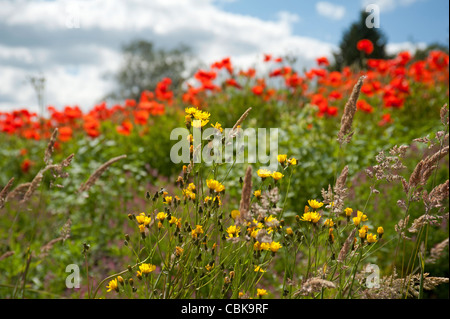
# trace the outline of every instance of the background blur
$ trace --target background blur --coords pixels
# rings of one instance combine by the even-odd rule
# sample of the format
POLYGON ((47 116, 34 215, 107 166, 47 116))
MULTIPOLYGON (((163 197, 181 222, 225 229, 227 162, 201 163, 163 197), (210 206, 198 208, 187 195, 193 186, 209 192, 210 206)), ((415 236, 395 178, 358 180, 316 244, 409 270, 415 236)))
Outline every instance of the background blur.
POLYGON ((386 53, 393 53, 403 50, 413 51, 437 44, 448 48, 449 21, 448 14, 449 2, 444 0, 361 0, 297 1, 281 0, 277 1, 259 0, 159 0, 145 1, 141 0, 123 1, 114 0, 18 1, 0 0, 0 112, 25 107, 32 111, 38 111, 38 100, 34 89, 30 82, 30 77, 43 77, 46 81, 43 97, 43 104, 52 105, 59 109, 68 104, 77 105, 83 110, 87 110, 117 90, 117 76, 124 61, 124 47, 137 39, 153 44, 152 49, 166 52, 181 51, 182 55, 189 52, 189 58, 181 64, 183 78, 189 78, 191 70, 203 64, 207 65, 229 55, 236 66, 244 68, 250 67, 263 68, 262 53, 293 55, 300 69, 313 66, 318 56, 325 56, 333 60, 333 54, 338 48, 343 34, 353 22, 358 20, 361 12, 369 4, 378 4, 381 11, 380 25, 387 42, 386 53))

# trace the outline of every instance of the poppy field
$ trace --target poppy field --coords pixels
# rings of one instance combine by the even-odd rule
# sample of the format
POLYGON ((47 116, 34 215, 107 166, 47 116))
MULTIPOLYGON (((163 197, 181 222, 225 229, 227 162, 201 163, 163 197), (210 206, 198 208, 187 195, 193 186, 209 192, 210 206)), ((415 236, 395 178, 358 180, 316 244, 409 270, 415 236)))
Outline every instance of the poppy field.
MULTIPOLYGON (((119 104, 98 103, 88 110, 69 104, 61 109, 48 104, 44 117, 25 108, 0 114, 0 298, 69 298, 236 299, 410 299, 448 298, 449 120, 449 55, 437 49, 421 60, 406 50, 389 59, 371 59, 371 41, 363 39, 356 47, 364 58, 364 65, 332 70, 327 57, 317 57, 315 67, 298 71, 286 58, 267 54, 262 54, 263 69, 239 69, 229 56, 195 72, 192 80, 174 88, 171 78, 163 78, 153 91, 143 91, 138 100, 128 99, 119 104), (219 136, 228 146, 248 128, 277 128, 277 154, 272 154, 276 165, 270 168, 260 161, 240 163, 236 161, 206 163, 194 160, 198 147, 212 151, 212 136, 219 136), (173 163, 170 154, 175 142, 170 133, 178 127, 187 130, 189 162, 173 163), (209 128, 214 129, 210 139, 196 141, 194 130, 204 132, 209 128)), ((213 153, 225 153, 221 147, 213 153)), ((237 148, 230 154, 237 156, 237 148)))

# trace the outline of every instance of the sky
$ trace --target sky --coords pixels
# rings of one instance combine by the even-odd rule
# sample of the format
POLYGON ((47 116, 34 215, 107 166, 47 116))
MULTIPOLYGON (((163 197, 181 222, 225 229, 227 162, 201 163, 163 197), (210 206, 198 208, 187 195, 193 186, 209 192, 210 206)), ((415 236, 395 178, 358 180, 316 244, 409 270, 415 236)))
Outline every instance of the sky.
POLYGON ((448 46, 449 36, 449 2, 445 0, 329 0, 325 1, 299 0, 75 0, 46 1, 0 0, 0 112, 21 108, 37 111, 37 97, 29 80, 30 76, 44 76, 46 80, 44 94, 44 104, 59 107, 79 105, 83 110, 88 110, 101 100, 113 87, 113 83, 104 75, 116 72, 122 64, 121 47, 135 39, 151 40, 157 47, 170 49, 182 43, 190 46, 194 54, 207 65, 224 57, 230 57, 237 68, 258 67, 265 52, 275 55, 292 54, 296 56, 301 67, 311 67, 318 56, 331 57, 339 44, 342 34, 368 5, 376 4, 380 10, 380 26, 389 41, 388 51, 392 53, 402 50, 411 50, 437 42, 448 46))

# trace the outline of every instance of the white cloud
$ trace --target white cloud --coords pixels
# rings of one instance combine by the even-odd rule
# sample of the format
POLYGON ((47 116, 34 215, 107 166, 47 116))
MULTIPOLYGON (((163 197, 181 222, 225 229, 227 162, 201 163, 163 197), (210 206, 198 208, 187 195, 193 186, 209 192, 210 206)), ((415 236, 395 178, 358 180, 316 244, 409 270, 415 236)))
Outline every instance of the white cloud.
POLYGON ((316 3, 316 11, 321 15, 328 18, 335 20, 341 20, 344 16, 346 12, 346 11, 345 7, 328 2, 323 2, 321 1, 316 3))
POLYGON ((41 71, 46 77, 46 103, 61 107, 67 104, 78 104, 85 109, 92 107, 111 87, 111 83, 102 77, 103 72, 116 70, 120 63, 120 46, 138 37, 143 38, 163 47, 175 46, 180 43, 188 44, 199 59, 208 64, 229 55, 237 67, 249 67, 261 61, 263 52, 278 55, 289 53, 295 54, 301 66, 313 66, 315 57, 324 55, 330 57, 335 45, 315 39, 293 35, 292 26, 300 20, 300 16, 287 12, 279 12, 275 20, 264 20, 251 16, 227 12, 216 6, 214 0, 191 0, 187 1, 169 0, 145 0, 121 1, 117 0, 49 1, 12 1, 0 0, 0 32, 4 32, 0 44, 0 109, 28 106, 35 107, 36 103, 33 90, 25 80, 27 74, 41 71), (66 28, 72 25, 79 23, 79 28, 66 28))
POLYGON ((417 43, 407 42, 403 42, 399 43, 388 43, 386 46, 386 52, 389 54, 396 54, 402 51, 408 51, 413 54, 419 49, 425 49, 427 45, 426 43, 421 42, 417 43))

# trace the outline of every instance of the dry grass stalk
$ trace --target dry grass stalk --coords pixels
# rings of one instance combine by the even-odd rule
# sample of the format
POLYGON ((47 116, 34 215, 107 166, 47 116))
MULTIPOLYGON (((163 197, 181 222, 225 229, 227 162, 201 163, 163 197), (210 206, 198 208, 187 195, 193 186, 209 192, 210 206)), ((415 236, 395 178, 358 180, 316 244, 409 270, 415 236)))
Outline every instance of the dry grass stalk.
POLYGON ((416 166, 413 172, 410 176, 410 177, 408 185, 408 189, 411 189, 417 186, 421 180, 421 177, 423 169, 424 163, 425 163, 424 160, 421 160, 416 166))
POLYGON ((336 183, 334 189, 334 194, 332 210, 336 215, 343 211, 344 205, 344 201, 347 197, 348 196, 348 192, 346 187, 346 182, 348 175, 348 166, 345 166, 338 178, 337 177, 336 183))
POLYGON ((443 256, 444 250, 448 250, 449 242, 449 238, 448 238, 443 241, 435 245, 430 251, 430 256, 426 261, 426 263, 430 263, 433 264, 443 256))
POLYGON ((84 192, 89 190, 95 183, 100 177, 107 168, 116 162, 122 159, 128 157, 125 155, 120 155, 122 156, 115 157, 103 164, 98 168, 91 175, 86 182, 82 184, 78 190, 80 192, 84 192))
POLYGON ((428 194, 427 195, 426 190, 423 195, 423 200, 427 210, 427 212, 434 208, 442 207, 443 205, 444 200, 448 198, 449 196, 449 180, 447 180, 447 181, 437 186, 428 194))
POLYGON ((7 195, 5 201, 6 202, 12 199, 14 199, 21 200, 31 184, 32 183, 28 182, 19 185, 9 193, 7 195))
POLYGON ((343 115, 341 119, 341 123, 340 130, 338 134, 338 140, 340 144, 347 143, 351 140, 353 133, 351 130, 354 116, 356 112, 357 108, 356 104, 359 97, 360 92, 365 76, 361 76, 358 81, 354 87, 349 99, 345 106, 343 115))
POLYGON ((241 116, 235 124, 232 129, 230 133, 231 134, 235 129, 241 125, 248 115, 252 108, 251 107, 247 109, 241 116))
POLYGON ((308 295, 316 293, 321 291, 322 288, 328 288, 332 289, 337 287, 335 285, 333 282, 325 280, 321 278, 317 277, 314 277, 309 279, 302 285, 301 289, 297 290, 293 295, 295 297, 299 295, 308 295))
POLYGON ((446 103, 441 109, 440 111, 440 115, 441 121, 444 126, 449 125, 448 106, 446 103))
POLYGON ((0 256, 0 261, 1 261, 13 255, 14 255, 14 251, 9 251, 0 256))
POLYGON ((46 165, 52 164, 52 160, 51 157, 54 151, 54 145, 56 141, 59 132, 57 127, 55 129, 52 134, 48 145, 45 151, 44 157, 44 161, 46 165))
MULTIPOLYGON (((381 287, 377 288, 367 288, 361 291, 361 297, 365 299, 398 299, 408 297, 417 298, 419 295, 421 276, 421 274, 417 274, 403 278, 399 278, 397 273, 394 268, 394 271, 392 275, 381 278, 379 283, 381 287)), ((423 286, 424 290, 433 290, 439 285, 449 282, 449 278, 441 277, 429 277, 429 273, 424 273, 423 286)))
POLYGON ((250 207, 252 188, 252 167, 248 165, 244 178, 243 182, 241 198, 239 210, 240 212, 239 218, 236 219, 237 224, 243 224, 247 222, 251 221, 250 207))
POLYGON ((337 261, 340 262, 344 262, 347 255, 351 248, 354 241, 355 233, 356 233, 356 229, 354 229, 347 238, 343 245, 343 246, 338 256, 337 261))
POLYGON ((8 195, 10 189, 13 183, 14 179, 14 177, 13 176, 3 188, 0 192, 0 208, 1 210, 4 206, 5 201, 6 203, 6 199, 8 195))
POLYGON ((49 242, 43 246, 41 247, 39 257, 41 259, 46 257, 49 253, 53 247, 56 243, 64 240, 64 238, 63 237, 60 237, 53 239, 49 242))
POLYGON ((50 164, 46 166, 38 172, 31 182, 21 201, 23 203, 28 201, 34 193, 39 186, 44 176, 44 173, 49 170, 53 170, 53 174, 54 178, 59 177, 65 178, 69 175, 62 170, 69 165, 74 157, 74 154, 71 154, 59 164, 50 164))

